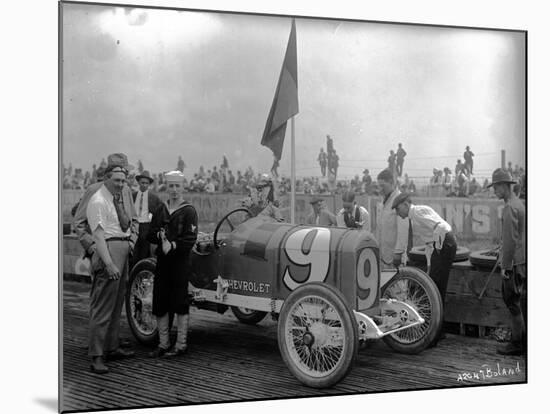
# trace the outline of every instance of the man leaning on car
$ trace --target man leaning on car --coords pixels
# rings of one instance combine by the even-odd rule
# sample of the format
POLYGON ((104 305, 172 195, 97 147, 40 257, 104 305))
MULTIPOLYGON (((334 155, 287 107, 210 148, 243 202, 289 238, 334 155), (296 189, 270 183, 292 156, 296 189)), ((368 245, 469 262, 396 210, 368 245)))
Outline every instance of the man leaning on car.
POLYGON ((88 189, 89 194, 83 198, 75 215, 75 224, 81 243, 91 257, 91 272, 94 276, 90 296, 89 344, 88 353, 91 358, 90 367, 93 373, 103 374, 109 372, 104 362, 105 358, 114 359, 133 356, 133 352, 121 349, 119 345, 119 323, 127 280, 129 258, 137 237, 137 221, 130 191, 126 184, 128 162, 125 154, 111 154, 108 158, 108 165, 105 172, 105 181, 94 189, 88 189), (85 211, 84 220, 81 211, 85 211))

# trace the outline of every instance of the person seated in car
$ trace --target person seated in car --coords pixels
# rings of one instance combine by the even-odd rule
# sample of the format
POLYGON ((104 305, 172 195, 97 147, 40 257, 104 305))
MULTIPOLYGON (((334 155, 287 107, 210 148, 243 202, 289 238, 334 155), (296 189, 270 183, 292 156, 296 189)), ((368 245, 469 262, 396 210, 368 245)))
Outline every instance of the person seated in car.
POLYGON ((274 198, 275 191, 273 182, 270 176, 266 174, 262 174, 255 187, 250 189, 250 196, 243 200, 242 205, 250 210, 252 217, 260 215, 271 217, 280 222, 285 221, 278 206, 278 202, 274 198))

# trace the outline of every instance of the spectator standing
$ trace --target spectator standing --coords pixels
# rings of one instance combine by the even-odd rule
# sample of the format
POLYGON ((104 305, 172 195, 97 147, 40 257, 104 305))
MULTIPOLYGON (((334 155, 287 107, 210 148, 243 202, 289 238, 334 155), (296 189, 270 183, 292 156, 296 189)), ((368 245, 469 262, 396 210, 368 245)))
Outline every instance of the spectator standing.
MULTIPOLYGON (((457 245, 456 240, 452 232, 452 227, 444 220, 429 206, 412 204, 409 194, 403 193, 395 198, 392 207, 402 219, 409 219, 409 228, 411 232, 411 241, 413 235, 417 235, 425 243, 426 253, 429 265, 429 275, 434 281, 437 286, 441 296, 442 303, 445 303, 445 297, 450 270, 456 254, 457 245)), ((432 346, 436 345, 438 340, 442 338, 442 333, 440 330, 432 346)))
POLYGON ((370 192, 372 184, 372 179, 370 175, 370 173, 368 169, 365 169, 363 172, 362 182, 363 190, 364 193, 369 193, 370 195, 370 192))
POLYGON ((403 254, 406 250, 408 241, 408 230, 409 226, 407 221, 397 215, 395 210, 392 207, 394 201, 401 192, 397 187, 395 178, 388 168, 379 173, 377 177, 378 185, 382 193, 382 207, 378 216, 378 222, 376 228, 376 237, 379 242, 380 252, 380 258, 383 268, 399 267, 406 258, 403 254))
POLYGON ((177 170, 183 173, 186 166, 186 165, 181 156, 181 154, 178 158, 177 166, 177 170))
POLYGON ((509 172, 499 168, 493 172, 491 186, 493 186, 495 195, 506 203, 502 212, 502 240, 499 258, 501 267, 502 285, 502 297, 512 316, 512 337, 510 342, 503 346, 497 346, 497 353, 505 355, 520 355, 526 352, 526 286, 527 282, 526 255, 525 247, 526 243, 526 220, 524 203, 512 192, 512 185, 516 183, 509 172))
POLYGON ((333 140, 330 136, 330 135, 327 134, 326 137, 327 150, 327 154, 329 155, 334 151, 333 140))
POLYGON ((455 167, 455 177, 457 177, 461 174, 460 173, 465 171, 465 166, 459 158, 455 167))
POLYGON ((306 225, 325 226, 336 226, 337 222, 336 217, 329 211, 325 208, 323 199, 319 197, 315 196, 310 200, 311 207, 312 205, 313 212, 307 216, 306 221, 306 225))
POLYGON ((473 174, 473 161, 474 153, 471 151, 469 146, 467 146, 465 151, 463 155, 464 155, 464 167, 466 171, 467 175, 469 175, 473 174))
POLYGON ((215 191, 215 186, 210 177, 207 177, 207 181, 205 187, 204 186, 204 191, 207 193, 214 193, 215 191))
POLYGON ((403 149, 402 144, 403 143, 399 143, 396 155, 396 164, 397 176, 401 178, 403 171, 404 159, 407 154, 405 150, 403 149))
POLYGON ((332 169, 334 176, 335 180, 336 179, 339 166, 339 157, 336 152, 337 151, 333 151, 332 156, 332 169))
POLYGON ((392 150, 390 150, 390 155, 388 158, 388 169, 393 172, 392 173, 394 176, 395 178, 396 174, 396 155, 394 151, 392 150))
POLYGON ((370 231, 370 217, 366 208, 358 205, 355 201, 355 192, 347 191, 342 194, 343 207, 336 216, 338 226, 357 229, 362 229, 370 231))
POLYGON ((91 372, 105 375, 108 371, 103 359, 116 359, 134 356, 133 352, 120 348, 119 339, 120 316, 124 300, 128 273, 128 264, 137 234, 132 199, 126 200, 123 192, 128 171, 126 155, 114 154, 109 157, 109 162, 105 174, 105 180, 95 191, 86 204, 86 220, 90 228, 95 248, 91 258, 91 271, 94 276, 90 297, 89 345, 88 354, 91 358, 91 372))
POLYGON ((321 170, 322 177, 324 177, 326 176, 327 164, 328 160, 327 153, 325 153, 323 148, 321 146, 320 152, 318 156, 318 160, 321 170))
POLYGON ((139 225, 138 239, 137 239, 134 251, 133 261, 132 265, 143 259, 151 256, 151 248, 147 238, 149 232, 151 220, 161 207, 162 203, 161 199, 149 188, 154 181, 149 171, 145 170, 140 174, 136 176, 139 188, 138 191, 133 193, 133 199, 139 225))
POLYGON ((452 181, 453 179, 451 174, 451 170, 447 167, 445 167, 444 170, 444 175, 442 181, 443 186, 445 190, 449 193, 452 191, 452 181))
POLYGON ((149 235, 149 241, 157 246, 157 261, 153 291, 153 313, 156 317, 159 335, 159 345, 156 350, 149 354, 151 357, 170 356, 178 356, 187 353, 187 337, 189 325, 189 308, 190 304, 188 290, 189 276, 191 272, 190 263, 190 252, 197 239, 198 229, 198 217, 195 208, 183 198, 183 184, 184 174, 177 170, 166 173, 165 177, 168 185, 169 198, 166 205, 162 204, 158 214, 154 217, 149 235), (169 313, 174 313, 177 327, 177 336, 175 345, 170 352, 169 325, 169 313))

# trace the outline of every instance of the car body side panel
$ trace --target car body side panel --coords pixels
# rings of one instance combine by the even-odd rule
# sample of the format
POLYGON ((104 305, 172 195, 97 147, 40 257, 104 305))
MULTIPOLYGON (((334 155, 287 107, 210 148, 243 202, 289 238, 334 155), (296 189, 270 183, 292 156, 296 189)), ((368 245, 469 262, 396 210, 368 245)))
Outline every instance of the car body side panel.
POLYGON ((379 268, 372 263, 379 258, 377 245, 371 234, 365 231, 333 227, 319 227, 296 225, 275 222, 267 217, 257 216, 240 225, 226 237, 220 249, 223 259, 222 272, 221 276, 229 282, 229 293, 233 293, 284 300, 297 287, 307 282, 317 281, 329 284, 341 291, 352 309, 364 311, 378 306, 379 292, 379 268), (364 269, 370 270, 368 275, 364 275, 364 269))

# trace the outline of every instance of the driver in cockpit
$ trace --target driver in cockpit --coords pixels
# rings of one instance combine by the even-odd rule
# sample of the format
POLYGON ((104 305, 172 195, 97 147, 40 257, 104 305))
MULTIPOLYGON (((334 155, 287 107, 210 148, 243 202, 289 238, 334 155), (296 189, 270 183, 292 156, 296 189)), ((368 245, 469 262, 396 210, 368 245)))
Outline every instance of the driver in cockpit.
POLYGON ((273 181, 269 175, 264 173, 260 177, 260 179, 254 187, 249 188, 250 194, 242 203, 243 206, 249 209, 253 217, 263 215, 271 217, 280 222, 284 221, 284 219, 277 204, 278 204, 274 197, 275 194, 273 181))

